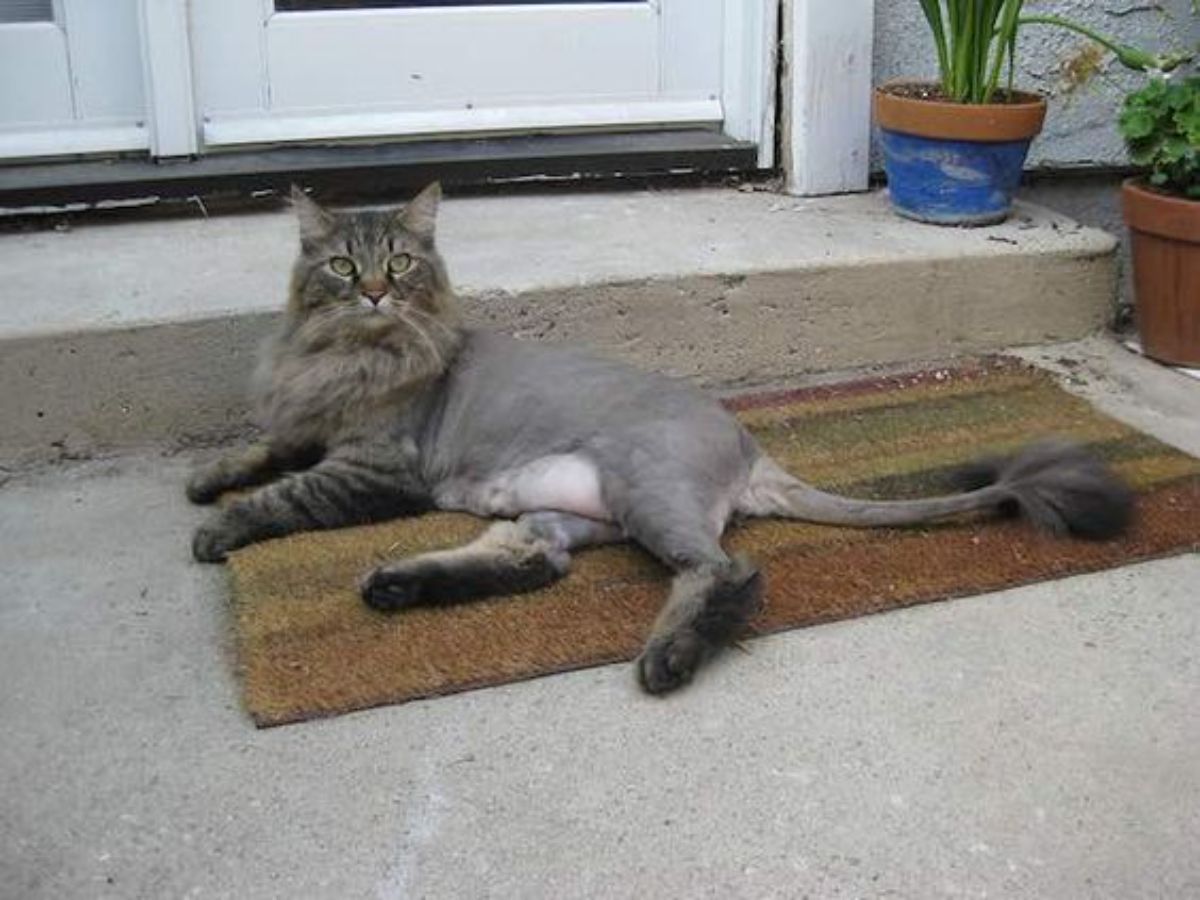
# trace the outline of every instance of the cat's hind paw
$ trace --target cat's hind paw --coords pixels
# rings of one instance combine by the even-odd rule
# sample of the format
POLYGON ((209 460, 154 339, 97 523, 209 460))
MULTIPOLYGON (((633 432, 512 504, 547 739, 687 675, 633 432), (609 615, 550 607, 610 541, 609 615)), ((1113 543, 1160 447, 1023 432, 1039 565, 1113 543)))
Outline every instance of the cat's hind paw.
POLYGON ((703 638, 689 628, 662 638, 652 639, 635 662, 636 673, 640 685, 647 693, 657 695, 668 693, 678 689, 689 683, 706 654, 707 648, 703 638))

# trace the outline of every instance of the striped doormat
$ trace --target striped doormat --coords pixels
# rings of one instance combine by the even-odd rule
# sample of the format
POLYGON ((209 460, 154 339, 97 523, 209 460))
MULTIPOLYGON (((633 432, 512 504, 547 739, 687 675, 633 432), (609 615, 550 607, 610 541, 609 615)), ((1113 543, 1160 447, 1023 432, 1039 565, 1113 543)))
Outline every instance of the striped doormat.
MULTIPOLYGON (((1200 548, 1200 462, 1101 414, 1055 385, 1050 377, 1011 359, 993 359, 960 367, 803 390, 740 397, 729 403, 771 455, 795 474, 826 489, 867 498, 902 498, 946 492, 955 466, 981 455, 1004 453, 1040 436, 1061 435, 1085 442, 1112 464, 1139 492, 1138 516, 1130 534, 1115 542, 1095 543, 1039 535, 1020 523, 976 518, 921 528, 860 530, 761 519, 730 531, 727 544, 760 563, 767 579, 766 605, 752 627, 762 634, 1099 569, 1200 548)), ((581 552, 567 578, 533 595, 384 615, 364 607, 354 590, 359 575, 383 559, 463 543, 482 531, 484 523, 467 515, 438 513, 413 520, 291 537, 239 550, 231 559, 237 653, 246 706, 257 725, 271 726, 634 658, 666 593, 668 574, 635 548, 616 546, 581 552)))

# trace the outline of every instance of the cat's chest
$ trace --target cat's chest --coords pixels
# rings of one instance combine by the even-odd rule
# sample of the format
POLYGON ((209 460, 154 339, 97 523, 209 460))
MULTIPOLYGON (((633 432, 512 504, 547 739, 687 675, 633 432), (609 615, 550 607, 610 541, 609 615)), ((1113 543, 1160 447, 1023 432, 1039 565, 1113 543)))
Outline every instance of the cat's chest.
POLYGON ((393 416, 406 395, 407 375, 403 362, 388 354, 363 352, 356 354, 331 354, 282 357, 276 361, 262 397, 262 408, 269 427, 288 431, 299 428, 327 437, 334 436, 347 426, 393 416))
POLYGON ((435 489, 435 498, 439 508, 466 511, 483 516, 515 517, 523 513, 547 510, 566 512, 601 521, 611 521, 611 514, 603 500, 599 472, 593 461, 579 454, 552 454, 483 478, 458 477, 447 480, 435 489))

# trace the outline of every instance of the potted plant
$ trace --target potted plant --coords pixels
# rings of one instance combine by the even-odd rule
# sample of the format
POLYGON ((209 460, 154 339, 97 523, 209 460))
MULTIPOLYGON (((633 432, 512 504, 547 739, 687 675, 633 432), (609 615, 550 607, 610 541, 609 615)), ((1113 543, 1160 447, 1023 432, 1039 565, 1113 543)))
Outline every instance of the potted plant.
POLYGON ((1143 349, 1148 356, 1170 364, 1200 366, 1200 76, 1171 81, 1157 76, 1143 88, 1127 96, 1118 123, 1134 164, 1146 170, 1146 176, 1128 179, 1123 186, 1123 213, 1131 235, 1136 321, 1143 349))
MULTIPOLYGON (((1056 15, 1023 17, 1022 24, 1048 24, 1078 32, 1113 53, 1125 67, 1150 74, 1150 81, 1125 97, 1118 125, 1133 164, 1144 171, 1144 175, 1126 180, 1122 187, 1124 218, 1130 231, 1134 281, 1134 308, 1143 350, 1150 357, 1175 365, 1200 365, 1200 76, 1171 79, 1172 72, 1195 58, 1191 51, 1152 54, 1118 42, 1056 15)), ((1200 13, 1200 2, 1193 1, 1193 13, 1200 13)))
POLYGON ((1155 55, 1117 42, 1062 17, 1050 15, 1021 16, 1024 0, 918 0, 931 31, 939 63, 939 83, 899 80, 879 86, 875 92, 875 117, 879 128, 892 208, 906 217, 936 224, 974 226, 1000 222, 1009 214, 1030 144, 1043 125, 1047 104, 1042 97, 1013 88, 1014 60, 1019 29, 1028 25, 1051 25, 1077 31, 1115 53, 1122 64, 1135 70, 1167 72, 1192 58, 1187 54, 1155 55), (1001 87, 1000 80, 1007 63, 1007 83, 1001 87))
MULTIPOLYGON (((1171 79, 1171 72, 1192 61, 1195 54, 1189 51, 1154 54, 1126 45, 1062 17, 1043 15, 1020 18, 1020 24, 1043 24, 1074 30, 1115 54, 1119 62, 1127 68, 1150 74, 1150 81, 1125 97, 1118 124, 1132 163, 1146 173, 1126 181, 1122 187, 1124 216, 1131 235, 1136 317, 1144 353, 1153 358, 1176 365, 1200 365, 1200 76, 1171 79)), ((1193 0, 1193 13, 1200 13, 1200 0, 1193 0)))
POLYGON ((893 81, 875 88, 874 106, 892 206, 900 215, 934 224, 969 226, 992 224, 1007 218, 1031 141, 1041 131, 1047 103, 1038 95, 1013 90, 1012 63, 1023 0, 919 0, 935 42, 941 82, 893 81), (1009 76, 1005 87, 999 84, 1007 60, 1009 76))

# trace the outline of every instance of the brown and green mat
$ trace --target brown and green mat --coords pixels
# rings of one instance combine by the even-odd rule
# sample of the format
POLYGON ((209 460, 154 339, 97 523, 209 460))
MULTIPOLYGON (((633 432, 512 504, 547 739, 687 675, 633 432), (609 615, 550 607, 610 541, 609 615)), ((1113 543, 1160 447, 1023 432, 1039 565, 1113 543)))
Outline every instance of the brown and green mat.
MULTIPOLYGON (((1139 490, 1136 527, 1118 542, 1092 543, 1037 534, 1020 522, 974 519, 924 528, 859 530, 760 519, 730 531, 727 545, 756 559, 767 575, 766 606, 753 625, 762 634, 1104 568, 1200 548, 1200 462, 1105 416, 1056 386, 1048 375, 1002 358, 957 368, 805 390, 743 397, 729 403, 774 458, 798 475, 827 489, 863 497, 900 498, 949 491, 948 473, 967 459, 1011 450, 1033 438, 1063 434, 1088 443, 1139 490)), ((248 548, 232 556, 237 650, 247 708, 257 725, 269 726, 632 659, 666 594, 668 573, 634 547, 615 546, 580 553, 568 578, 533 595, 384 615, 364 607, 354 590, 358 577, 380 560, 466 542, 485 526, 467 515, 440 514, 342 531, 300 535, 248 548)))

